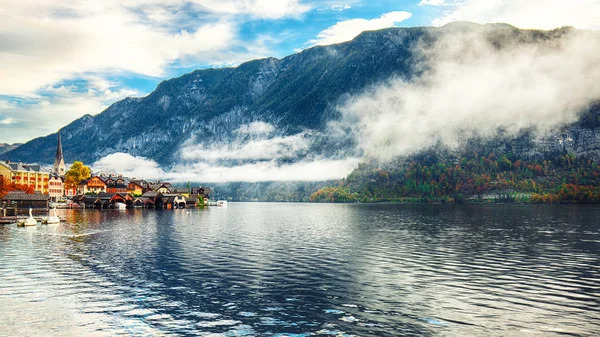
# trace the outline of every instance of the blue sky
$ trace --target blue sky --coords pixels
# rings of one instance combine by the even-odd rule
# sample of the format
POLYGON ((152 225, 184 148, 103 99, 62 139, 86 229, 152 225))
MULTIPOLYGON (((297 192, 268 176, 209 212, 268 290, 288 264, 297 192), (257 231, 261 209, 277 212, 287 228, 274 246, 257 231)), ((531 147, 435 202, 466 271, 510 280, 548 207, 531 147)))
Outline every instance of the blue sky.
POLYGON ((66 0, 38 1, 0 0, 0 142, 22 142, 51 133, 85 114, 97 114, 116 101, 128 96, 144 96, 151 92, 159 82, 200 68, 234 66, 248 60, 270 56, 283 57, 314 45, 344 42, 351 39, 362 31, 397 26, 438 26, 453 21, 462 20, 478 22, 506 22, 522 28, 550 29, 568 24, 583 29, 599 29, 600 0, 527 0, 400 0, 396 1, 352 0, 313 1, 307 0, 120 0, 88 1, 66 0))

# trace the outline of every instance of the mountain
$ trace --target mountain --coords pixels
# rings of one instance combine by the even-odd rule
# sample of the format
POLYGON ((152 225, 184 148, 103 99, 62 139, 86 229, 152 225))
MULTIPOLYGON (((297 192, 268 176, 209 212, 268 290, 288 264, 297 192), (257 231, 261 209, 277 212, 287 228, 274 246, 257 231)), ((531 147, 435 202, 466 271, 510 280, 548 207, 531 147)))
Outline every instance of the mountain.
MULTIPOLYGON (((573 30, 564 28, 551 31, 521 30, 505 24, 480 25, 467 23, 456 23, 440 27, 393 28, 362 33, 351 41, 335 45, 314 47, 281 59, 271 58, 250 61, 234 68, 202 69, 160 83, 154 92, 145 97, 125 99, 115 103, 98 115, 85 115, 61 129, 64 157, 69 161, 80 160, 90 164, 112 153, 123 152, 151 159, 166 167, 181 160, 181 147, 190 143, 208 147, 212 144, 225 144, 242 141, 248 137, 239 132, 240 128, 253 122, 268 122, 275 130, 269 137, 294 135, 308 130, 325 131, 318 133, 309 151, 324 156, 345 156, 344 148, 354 152, 355 139, 335 139, 326 132, 329 122, 340 117, 338 106, 347 99, 391 78, 412 81, 428 70, 427 51, 443 34, 466 35, 474 30, 482 34, 489 44, 499 49, 526 44, 536 44, 559 38, 573 30)), ((0 157, 14 161, 52 163, 56 144, 56 133, 27 142, 0 157)), ((600 140, 597 127, 576 128, 564 132, 572 135, 568 143, 576 153, 599 153, 600 140)), ((540 141, 515 143, 513 147, 532 156, 541 151, 553 151, 564 147, 552 133, 540 141)))
MULTIPOLYGON (((251 61, 232 68, 197 70, 191 73, 160 83, 154 92, 143 98, 127 98, 114 104, 98 115, 86 115, 61 129, 64 155, 68 161, 81 160, 89 163, 115 152, 124 152, 153 159, 166 165, 175 159, 176 151, 185 141, 195 137, 211 142, 226 139, 242 124, 254 121, 267 121, 276 126, 278 134, 291 134, 307 129, 320 129, 335 112, 333 108, 342 95, 354 93, 369 85, 387 79, 390 75, 411 77, 416 59, 410 49, 413 41, 430 34, 434 29, 413 28, 409 29, 393 29, 364 33, 348 43, 324 47, 315 47, 281 59, 270 58, 251 61)), ((35 139, 2 156, 14 161, 52 163, 57 134, 35 139)))
POLYGON ((14 143, 16 144, 14 144, 0 143, 0 155, 2 154, 13 150, 23 144, 14 143))

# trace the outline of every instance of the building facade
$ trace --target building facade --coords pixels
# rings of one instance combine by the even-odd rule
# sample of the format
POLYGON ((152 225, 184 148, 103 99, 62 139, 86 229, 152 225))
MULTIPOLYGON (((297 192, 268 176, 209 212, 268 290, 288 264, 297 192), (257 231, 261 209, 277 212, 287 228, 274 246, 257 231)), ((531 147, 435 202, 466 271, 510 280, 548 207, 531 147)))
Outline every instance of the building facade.
POLYGON ((96 193, 94 194, 103 193, 107 193, 107 186, 105 182, 99 176, 95 176, 83 181, 78 185, 77 190, 77 194, 83 195, 81 194, 96 193))
POLYGON ((30 165, 28 164, 16 163, 0 161, 0 179, 21 185, 30 187, 35 191, 44 194, 48 194, 50 173, 37 164, 30 165))
POLYGON ((51 201, 59 201, 64 199, 65 191, 64 186, 64 182, 62 177, 54 173, 50 175, 48 193, 51 201))

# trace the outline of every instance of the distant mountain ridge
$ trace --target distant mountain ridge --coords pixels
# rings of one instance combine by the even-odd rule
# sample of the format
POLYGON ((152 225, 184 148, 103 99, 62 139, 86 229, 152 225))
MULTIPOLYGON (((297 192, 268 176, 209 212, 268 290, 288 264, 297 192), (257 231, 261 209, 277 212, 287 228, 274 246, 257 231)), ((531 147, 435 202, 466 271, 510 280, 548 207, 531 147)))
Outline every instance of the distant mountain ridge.
MULTIPOLYGON (((499 47, 508 40, 517 43, 530 43, 559 36, 561 31, 537 31, 521 30, 505 24, 480 25, 465 23, 457 23, 439 27, 392 28, 376 31, 364 32, 351 41, 335 45, 314 47, 281 59, 269 58, 250 61, 233 68, 209 69, 198 70, 160 83, 154 92, 143 98, 127 98, 115 103, 98 115, 85 115, 61 129, 64 155, 67 161, 80 160, 90 163, 115 152, 123 152, 152 159, 167 167, 178 160, 178 152, 182 145, 192 140, 205 145, 217 142, 227 142, 240 136, 236 132, 242 125, 257 121, 266 122, 275 126, 274 136, 292 135, 305 130, 323 130, 329 122, 338 116, 337 106, 343 99, 393 77, 411 80, 424 71, 422 48, 432 45, 441 33, 462 34, 466 28, 483 30, 488 38, 498 42, 499 47)), ((47 164, 53 163, 56 142, 56 133, 28 142, 0 156, 9 160, 47 164)), ((600 145, 597 129, 586 132, 586 142, 578 148, 578 152, 597 151, 600 145)), ((323 145, 320 150, 325 151, 332 146, 323 145)))
POLYGON ((17 143, 12 144, 4 143, 0 143, 0 155, 13 150, 23 144, 17 143))

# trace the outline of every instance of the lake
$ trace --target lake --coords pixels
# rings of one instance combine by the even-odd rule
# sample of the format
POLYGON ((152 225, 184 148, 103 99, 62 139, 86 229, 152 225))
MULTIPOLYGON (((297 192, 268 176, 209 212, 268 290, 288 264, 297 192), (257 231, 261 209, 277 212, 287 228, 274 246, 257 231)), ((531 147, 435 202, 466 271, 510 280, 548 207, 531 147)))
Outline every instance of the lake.
POLYGON ((58 210, 68 223, 32 227, 0 226, 0 335, 86 336, 143 335, 280 336, 594 336, 600 334, 600 207, 563 206, 411 205, 232 203, 226 208, 163 211, 151 210, 58 210))

